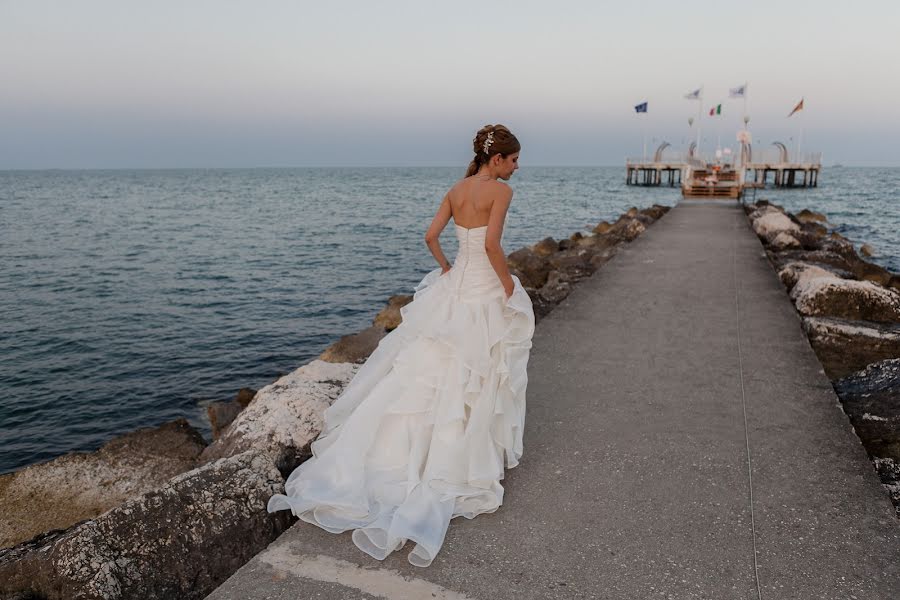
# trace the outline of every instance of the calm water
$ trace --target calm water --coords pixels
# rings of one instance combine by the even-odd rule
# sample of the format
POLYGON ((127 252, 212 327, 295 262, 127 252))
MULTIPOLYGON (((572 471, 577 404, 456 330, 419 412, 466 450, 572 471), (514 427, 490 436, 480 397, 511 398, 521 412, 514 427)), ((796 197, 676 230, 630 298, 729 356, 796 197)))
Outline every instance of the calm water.
MULTIPOLYGON (((423 243, 423 234, 443 193, 462 172, 453 168, 399 168, 391 169, 304 169, 0 172, 0 386, 0 473, 76 450, 93 450, 118 434, 183 416, 210 438, 205 403, 230 399, 240 387, 259 388, 314 357, 339 336, 366 327, 391 294, 407 293, 434 264, 423 243)), ((677 203, 678 190, 626 187, 623 168, 525 168, 511 182, 516 192, 503 241, 507 252, 550 235, 559 238, 616 216, 629 207, 677 203)), ((758 193, 793 210, 808 207, 823 211, 850 239, 875 245, 880 264, 900 272, 900 169, 825 169, 817 190, 758 193)), ((451 226, 441 240, 449 257, 456 252, 451 226)))

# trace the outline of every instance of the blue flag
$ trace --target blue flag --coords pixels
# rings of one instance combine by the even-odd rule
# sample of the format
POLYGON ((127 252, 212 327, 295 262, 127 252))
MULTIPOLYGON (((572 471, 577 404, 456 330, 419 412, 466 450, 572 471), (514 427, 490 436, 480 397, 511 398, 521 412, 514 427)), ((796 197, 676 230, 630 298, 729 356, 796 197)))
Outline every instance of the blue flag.
POLYGON ((636 112, 639 113, 645 113, 647 112, 648 104, 647 102, 642 102, 644 103, 639 104, 634 107, 636 112))

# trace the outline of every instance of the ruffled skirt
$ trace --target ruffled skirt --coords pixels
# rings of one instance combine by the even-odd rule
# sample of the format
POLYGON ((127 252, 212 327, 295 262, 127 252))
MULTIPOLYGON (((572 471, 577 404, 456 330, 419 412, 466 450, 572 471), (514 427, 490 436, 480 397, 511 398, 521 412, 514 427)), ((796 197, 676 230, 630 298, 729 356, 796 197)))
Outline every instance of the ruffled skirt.
POLYGON ((427 275, 417 287, 413 301, 401 309, 402 323, 382 341, 333 405, 325 411, 325 428, 311 446, 314 456, 295 469, 285 482, 285 494, 272 495, 266 508, 270 512, 289 509, 299 518, 334 533, 353 530, 352 539, 359 548, 380 561, 412 539, 416 544, 407 558, 414 566, 429 566, 441 547, 451 519, 495 511, 502 504, 504 467, 515 468, 523 452, 522 439, 525 415, 526 369, 535 322, 530 299, 516 277, 514 294, 507 300, 495 275, 488 286, 462 287, 454 270, 442 276, 439 268, 427 275))

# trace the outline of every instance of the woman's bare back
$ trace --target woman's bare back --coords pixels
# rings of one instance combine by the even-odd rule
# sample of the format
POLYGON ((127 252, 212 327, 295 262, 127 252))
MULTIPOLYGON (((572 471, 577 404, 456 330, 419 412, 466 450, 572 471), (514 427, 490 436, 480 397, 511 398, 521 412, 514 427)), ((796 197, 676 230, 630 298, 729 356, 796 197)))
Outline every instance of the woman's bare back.
POLYGON ((488 224, 492 207, 496 198, 502 195, 505 184, 492 179, 486 180, 473 175, 458 181, 449 191, 447 195, 450 203, 452 218, 457 225, 470 229, 486 226, 488 224))

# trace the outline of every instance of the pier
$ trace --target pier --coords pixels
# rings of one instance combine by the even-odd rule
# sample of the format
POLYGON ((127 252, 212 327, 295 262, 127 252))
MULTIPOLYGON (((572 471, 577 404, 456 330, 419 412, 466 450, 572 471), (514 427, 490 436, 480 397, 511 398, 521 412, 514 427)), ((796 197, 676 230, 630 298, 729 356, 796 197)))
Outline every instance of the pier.
POLYGON ((817 187, 819 173, 821 169, 821 153, 806 155, 796 155, 792 158, 784 144, 775 143, 779 150, 777 157, 769 156, 763 156, 757 159, 751 155, 749 161, 744 166, 747 177, 745 185, 755 187, 766 187, 770 172, 773 177, 773 183, 775 187, 817 187))
POLYGON ((406 562, 410 544, 379 563, 355 548, 348 533, 334 535, 299 521, 207 597, 211 600, 375 597, 395 599, 489 600, 562 598, 632 600, 647 598, 784 600, 788 598, 892 600, 900 589, 900 528, 890 501, 806 339, 792 305, 738 203, 684 202, 678 205, 576 289, 537 326, 529 368, 528 407, 522 462, 506 474, 504 504, 497 512, 451 522, 443 548, 430 568, 418 569, 406 562))
POLYGON ((706 157, 688 152, 674 152, 666 143, 660 146, 652 159, 640 158, 626 158, 626 185, 653 186, 667 185, 673 187, 677 184, 694 189, 702 196, 738 198, 746 188, 764 188, 770 185, 780 188, 797 187, 813 188, 818 186, 818 180, 821 169, 821 153, 800 154, 789 152, 784 144, 776 142, 773 148, 754 152, 748 145, 741 148, 741 159, 734 161, 733 157, 727 158, 734 162, 723 161, 715 157, 706 157), (738 185, 738 190, 712 191, 705 193, 690 179, 698 174, 703 175, 714 164, 736 171, 737 176, 731 179, 738 185))
POLYGON ((627 176, 626 181, 628 185, 651 186, 667 185, 671 187, 681 183, 684 164, 680 162, 643 162, 638 159, 630 159, 626 160, 627 176))

